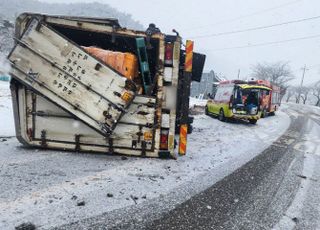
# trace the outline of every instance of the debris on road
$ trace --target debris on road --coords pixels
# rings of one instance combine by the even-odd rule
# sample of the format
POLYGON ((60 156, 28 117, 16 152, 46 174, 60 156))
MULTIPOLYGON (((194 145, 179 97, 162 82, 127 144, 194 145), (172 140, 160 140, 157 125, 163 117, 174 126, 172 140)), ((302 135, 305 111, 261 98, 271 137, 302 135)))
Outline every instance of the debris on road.
POLYGON ((25 223, 23 223, 15 227, 15 230, 35 230, 36 228, 36 227, 33 223, 29 222, 25 223))
POLYGON ((307 179, 307 177, 303 175, 296 175, 299 177, 303 179, 307 179))
POLYGON ((137 204, 137 200, 140 199, 136 196, 130 195, 130 198, 135 202, 133 203, 137 204))
POLYGON ((79 201, 81 202, 77 202, 77 206, 85 206, 85 201, 79 201))

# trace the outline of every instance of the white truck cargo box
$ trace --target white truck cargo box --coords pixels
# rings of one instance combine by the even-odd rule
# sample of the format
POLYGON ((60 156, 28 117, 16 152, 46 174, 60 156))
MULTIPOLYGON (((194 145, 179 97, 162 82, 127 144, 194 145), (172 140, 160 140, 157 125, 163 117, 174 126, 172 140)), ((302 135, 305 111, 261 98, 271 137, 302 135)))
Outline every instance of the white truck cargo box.
POLYGON ((12 64, 12 68, 11 73, 12 77, 30 87, 78 118, 97 131, 104 135, 108 135, 112 133, 118 121, 134 97, 134 92, 128 88, 129 84, 129 80, 121 76, 116 72, 92 57, 79 47, 36 19, 32 19, 28 27, 21 38, 17 39, 17 44, 10 54, 9 59, 12 64))
POLYGON ((28 13, 24 13, 17 18, 15 35, 16 39, 14 47, 8 58, 12 65, 11 76, 11 90, 15 120, 16 136, 22 145, 48 149, 60 149, 64 150, 123 154, 128 155, 154 157, 169 157, 176 158, 175 145, 176 140, 175 133, 181 111, 185 112, 189 109, 181 106, 179 95, 183 85, 184 69, 181 59, 181 37, 177 35, 166 35, 158 31, 141 32, 120 27, 117 21, 113 19, 105 19, 43 15, 28 13), (112 68, 104 64, 81 48, 93 46, 108 50, 119 52, 129 52, 139 57, 139 70, 140 82, 133 82, 128 80, 112 68), (148 91, 137 92, 137 88, 148 81, 142 81, 144 76, 149 77, 148 91), (145 51, 143 47, 141 41, 145 41, 147 45, 145 51))

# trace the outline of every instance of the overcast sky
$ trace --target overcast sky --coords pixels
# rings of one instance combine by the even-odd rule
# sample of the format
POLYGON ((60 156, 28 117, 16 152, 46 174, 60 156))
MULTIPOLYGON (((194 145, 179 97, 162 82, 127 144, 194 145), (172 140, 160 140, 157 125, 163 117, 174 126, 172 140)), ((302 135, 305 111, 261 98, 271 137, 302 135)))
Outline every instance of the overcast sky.
MULTIPOLYGON (((222 73, 230 79, 237 77, 238 69, 241 69, 241 77, 244 78, 250 74, 252 65, 258 62, 266 62, 289 61, 292 69, 297 78, 293 83, 297 84, 301 78, 302 72, 301 68, 306 64, 309 69, 306 73, 305 82, 309 83, 320 80, 320 19, 312 20, 255 31, 211 37, 207 35, 268 25, 318 16, 320 16, 320 0, 314 0, 200 0, 164 0, 160 1, 152 0, 99 0, 124 12, 132 14, 134 19, 138 20, 146 27, 150 22, 154 22, 162 31, 168 33, 174 28, 179 31, 184 39, 192 38, 195 42, 195 49, 207 55, 206 70, 212 69, 218 73, 222 73), (319 37, 311 39, 301 40, 266 46, 261 46, 248 48, 220 50, 219 49, 294 39, 319 35, 319 37), (204 34, 206 38, 194 38, 204 34)), ((65 3, 65 0, 41 0, 48 2, 56 2, 65 3)), ((89 0, 75 0, 67 2, 93 2, 89 0)))

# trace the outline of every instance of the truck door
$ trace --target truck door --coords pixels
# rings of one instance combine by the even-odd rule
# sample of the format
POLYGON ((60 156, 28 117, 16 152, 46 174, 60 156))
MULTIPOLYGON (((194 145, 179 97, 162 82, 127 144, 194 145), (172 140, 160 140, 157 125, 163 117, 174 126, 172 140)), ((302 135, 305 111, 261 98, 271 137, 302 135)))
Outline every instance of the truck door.
POLYGON ((28 27, 21 37, 17 39, 17 43, 8 58, 12 64, 11 76, 23 84, 32 89, 73 115, 91 127, 104 136, 109 136, 115 128, 116 124, 125 112, 126 108, 130 105, 135 96, 135 87, 133 83, 114 70, 103 64, 98 60, 88 54, 80 47, 56 32, 47 25, 36 19, 32 19, 28 27))

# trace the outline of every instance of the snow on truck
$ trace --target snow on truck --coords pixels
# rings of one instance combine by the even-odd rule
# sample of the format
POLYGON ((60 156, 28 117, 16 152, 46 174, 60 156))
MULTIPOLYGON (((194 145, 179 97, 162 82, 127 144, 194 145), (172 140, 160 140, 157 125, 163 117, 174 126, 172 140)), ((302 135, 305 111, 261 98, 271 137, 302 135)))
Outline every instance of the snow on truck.
POLYGON ((186 133, 191 130, 192 119, 188 114, 190 86, 192 80, 200 81, 206 56, 193 52, 193 42, 187 42, 186 51, 181 49, 182 40, 178 33, 171 35, 162 34, 152 23, 145 32, 122 28, 116 19, 108 19, 56 16, 25 13, 16 18, 15 45, 8 58, 11 64, 11 86, 17 139, 25 145, 42 148, 98 152, 153 157, 176 157, 175 145, 180 137, 179 152, 184 155, 186 146, 186 133), (181 135, 174 135, 177 131, 181 135))

